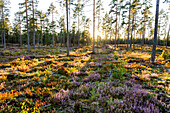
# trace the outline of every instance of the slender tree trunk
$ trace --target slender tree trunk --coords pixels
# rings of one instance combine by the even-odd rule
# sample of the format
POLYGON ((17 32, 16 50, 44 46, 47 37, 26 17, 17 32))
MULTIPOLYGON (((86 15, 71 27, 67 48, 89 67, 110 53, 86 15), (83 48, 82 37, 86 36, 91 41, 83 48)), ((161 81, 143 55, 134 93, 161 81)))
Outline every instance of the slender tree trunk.
POLYGON ((157 37, 157 35, 158 24, 159 12, 159 0, 157 0, 156 5, 156 9, 155 22, 154 36, 154 41, 152 51, 151 60, 153 64, 155 60, 156 49, 157 37))
POLYGON ((164 37, 163 41, 163 45, 165 48, 165 44, 166 34, 166 29, 165 27, 164 34, 165 34, 164 37))
POLYGON ((65 30, 64 28, 63 37, 63 43, 64 47, 66 47, 66 43, 65 36, 65 30))
POLYGON ((93 53, 95 53, 95 0, 93 0, 93 53))
POLYGON ((53 32, 52 37, 52 47, 54 47, 54 27, 53 14, 53 9, 52 12, 52 28, 53 26, 52 34, 53 32))
POLYGON ((33 46, 35 50, 35 26, 34 13, 34 0, 32 0, 32 7, 33 13, 32 11, 33 15, 33 46))
POLYGON ((39 31, 37 29, 37 34, 38 46, 39 48, 40 44, 39 33, 38 34, 39 31))
POLYGON ((4 49, 6 49, 6 45, 5 32, 5 24, 4 20, 5 22, 4 15, 4 11, 3 10, 4 8, 2 4, 2 15, 3 27, 3 37, 4 45, 4 49))
POLYGON ((131 34, 130 45, 130 49, 132 46, 133 35, 134 23, 134 13, 133 15, 132 24, 131 34))
POLYGON ((71 38, 72 40, 71 33, 70 27, 71 29, 70 25, 72 24, 70 24, 71 20, 70 22, 71 18, 70 17, 71 11, 70 13, 71 8, 70 10, 71 3, 71 0, 69 0, 69 38, 70 42, 69 46, 71 47, 72 43, 71 45, 71 38))
MULTIPOLYGON (((97 48, 99 45, 99 33, 97 36, 97 48)), ((98 16, 98 33, 99 31, 99 24, 100 18, 98 16)))
POLYGON ((2 14, 4 13, 1 13, 1 36, 2 46, 3 44, 3 23, 2 25, 3 21, 3 17, 2 14))
MULTIPOLYGON (((160 31, 160 27, 158 27, 157 40, 157 45, 159 45, 159 37, 160 31)), ((158 24, 158 26, 159 26, 159 25, 158 24)))
POLYGON ((169 23, 169 28, 167 36, 166 45, 166 49, 168 45, 169 35, 170 29, 170 25, 169 23))
MULTIPOLYGON (((98 22, 98 30, 100 33, 100 8, 101 8, 99 4, 99 9, 98 22)), ((99 45, 99 34, 97 37, 97 48, 99 45)))
POLYGON ((75 46, 75 32, 73 30, 73 46, 75 46))
POLYGON ((117 22, 118 24, 117 19, 117 5, 116 8, 116 26, 115 39, 115 49, 116 51, 116 46, 117 34, 117 22))
POLYGON ((120 37, 119 37, 120 25, 120 11, 119 13, 119 22, 118 27, 118 31, 117 35, 118 33, 118 37, 117 48, 118 48, 119 41, 120 37))
POLYGON ((42 20, 41 22, 41 43, 43 46, 43 39, 42 28, 42 20))
POLYGON ((28 22, 28 18, 27 5, 27 0, 25 0, 26 13, 26 17, 27 29, 27 37, 28 47, 28 51, 30 51, 30 47, 29 36, 29 29, 28 22))
POLYGON ((20 47, 22 47, 22 41, 21 28, 21 22, 20 25, 20 33, 19 31, 20 35, 20 47))
POLYGON ((22 47, 22 41, 21 28, 21 24, 20 13, 19 16, 19 29, 20 41, 20 47, 22 47))
POLYGON ((129 40, 130 28, 130 22, 131 10, 131 0, 130 0, 129 11, 128 26, 128 31, 127 44, 127 52, 128 50, 129 46, 128 48, 129 44, 129 40))
POLYGON ((136 14, 135 12, 135 16, 134 25, 134 32, 133 45, 133 49, 135 49, 135 39, 136 33, 135 35, 136 31, 136 14))
POLYGON ((67 56, 69 56, 69 26, 68 23, 69 25, 68 18, 68 0, 66 0, 66 10, 67 22, 67 56))
POLYGON ((60 39, 60 47, 62 47, 62 43, 63 39, 61 38, 63 37, 62 34, 63 36, 62 30, 61 28, 60 39))
POLYGON ((78 49, 80 45, 80 40, 79 27, 79 11, 78 14, 78 49))
POLYGON ((146 17, 144 15, 144 22, 143 29, 142 42, 142 48, 144 46, 145 34, 145 30, 146 24, 145 19, 146 17))
POLYGON ((38 31, 39 33, 38 28, 38 24, 36 20, 36 26, 37 34, 38 44, 38 48, 40 44, 39 34, 38 31))
POLYGON ((110 30, 110 44, 111 44, 112 32, 112 30, 110 30))

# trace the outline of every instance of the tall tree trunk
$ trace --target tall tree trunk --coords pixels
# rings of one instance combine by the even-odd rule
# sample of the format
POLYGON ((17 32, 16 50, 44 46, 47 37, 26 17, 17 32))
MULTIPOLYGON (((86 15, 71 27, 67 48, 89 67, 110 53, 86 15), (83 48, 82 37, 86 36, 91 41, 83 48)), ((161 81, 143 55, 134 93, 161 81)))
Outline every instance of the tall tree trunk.
POLYGON ((95 0, 93 0, 93 53, 95 53, 95 0))
POLYGON ((166 49, 168 45, 169 35, 170 29, 170 25, 169 23, 169 28, 167 36, 166 45, 166 49))
POLYGON ((134 25, 134 32, 133 45, 133 49, 135 49, 135 42, 136 30, 136 14, 135 12, 135 16, 134 25))
MULTIPOLYGON (((3 16, 1 15, 1 41, 3 46, 3 24, 2 23, 3 23, 2 19, 3 21, 3 16)), ((2 14, 3 14, 3 13, 2 12, 2 14)))
POLYGON ((70 10, 71 3, 71 0, 69 0, 69 38, 70 42, 69 46, 71 47, 72 43, 71 45, 71 38, 72 40, 71 33, 70 27, 71 29, 70 25, 72 24, 70 24, 71 20, 70 22, 71 18, 70 17, 71 11, 70 13, 71 8, 70 10))
POLYGON ((158 25, 158 29, 157 38, 157 45, 159 45, 159 37, 160 31, 160 27, 158 25))
POLYGON ((69 25, 68 18, 68 0, 66 0, 66 10, 67 22, 67 56, 69 56, 69 26, 68 23, 69 25))
MULTIPOLYGON (((100 10, 101 8, 99 4, 99 9, 98 22, 98 30, 100 33, 100 10)), ((99 34, 97 37, 97 48, 99 45, 99 34)), ((101 1, 100 0, 100 2, 101 2, 101 1)))
POLYGON ((78 48, 80 45, 80 40, 79 27, 79 11, 78 13, 78 48))
POLYGON ((163 45, 165 48, 165 44, 166 34, 166 29, 165 27, 164 34, 165 34, 164 37, 163 41, 163 45))
POLYGON ((54 25, 53 16, 53 9, 52 12, 52 28, 53 26, 52 30, 53 28, 52 33, 53 33, 52 36, 52 47, 54 47, 54 27, 53 23, 54 25))
POLYGON ((133 35, 134 23, 134 13, 133 15, 132 24, 131 34, 130 45, 130 49, 132 46, 133 35))
POLYGON ((62 30, 61 28, 60 39, 60 47, 62 47, 62 30))
POLYGON ((21 27, 21 23, 20 26, 20 33, 19 31, 20 37, 20 47, 22 47, 22 40, 21 27))
MULTIPOLYGON (((99 34, 97 35, 97 47, 99 46, 99 34)), ((98 32, 99 32, 99 21, 100 21, 100 13, 99 13, 99 17, 98 17, 98 32)), ((100 12, 100 11, 99 11, 100 12)))
POLYGON ((39 33, 38 34, 39 31, 37 29, 37 36, 38 44, 38 48, 40 46, 40 42, 39 33))
POLYGON ((65 30, 64 28, 63 35, 63 43, 64 47, 66 47, 65 34, 65 30))
POLYGON ((75 46, 75 32, 73 30, 73 46, 75 46))
POLYGON ((157 35, 158 24, 159 10, 159 0, 157 0, 156 5, 156 9, 155 22, 154 36, 154 41, 152 51, 151 60, 153 64, 155 60, 156 49, 157 37, 157 35))
POLYGON ((39 35, 38 26, 38 22, 36 20, 36 26, 37 34, 38 46, 39 48, 40 42, 39 35))
POLYGON ((4 49, 6 49, 6 45, 5 32, 5 25, 4 12, 4 8, 2 4, 2 15, 3 27, 3 37, 4 45, 4 49))
POLYGON ((128 48, 129 44, 129 40, 130 28, 130 22, 131 10, 131 0, 130 1, 129 7, 129 11, 128 24, 128 31, 127 44, 127 52, 128 50, 129 46, 128 48))
POLYGON ((119 33, 120 29, 120 11, 119 14, 119 20, 118 29, 118 33, 117 31, 118 37, 117 48, 118 48, 119 41, 120 37, 119 33))
POLYGON ((117 34, 117 22, 118 24, 117 19, 117 5, 116 8, 116 26, 115 39, 115 49, 116 51, 116 46, 117 34))
POLYGON ((33 15, 33 47, 35 50, 35 26, 34 13, 34 0, 32 0, 32 7, 33 13, 32 11, 33 15))
POLYGON ((21 28, 21 24, 20 13, 19 16, 19 29, 20 41, 20 47, 22 47, 22 41, 21 28))
POLYGON ((112 32, 112 30, 110 30, 110 44, 111 44, 112 32))
POLYGON ((30 47, 29 36, 29 30, 28 21, 28 17, 27 4, 27 0, 25 0, 26 13, 26 17, 27 29, 27 37, 28 47, 28 51, 30 51, 30 47))
POLYGON ((142 48, 144 45, 145 36, 145 32, 146 22, 145 21, 146 17, 144 15, 144 22, 143 29, 142 42, 142 48))
POLYGON ((42 28, 42 20, 41 22, 41 43, 43 46, 43 39, 42 28))

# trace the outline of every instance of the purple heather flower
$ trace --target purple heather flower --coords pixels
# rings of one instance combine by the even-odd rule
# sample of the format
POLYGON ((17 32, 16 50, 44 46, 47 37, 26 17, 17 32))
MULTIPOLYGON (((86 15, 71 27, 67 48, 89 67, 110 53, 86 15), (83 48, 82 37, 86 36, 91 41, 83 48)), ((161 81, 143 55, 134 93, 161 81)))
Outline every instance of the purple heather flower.
POLYGON ((9 59, 4 59, 5 62, 9 61, 7 60, 9 59))

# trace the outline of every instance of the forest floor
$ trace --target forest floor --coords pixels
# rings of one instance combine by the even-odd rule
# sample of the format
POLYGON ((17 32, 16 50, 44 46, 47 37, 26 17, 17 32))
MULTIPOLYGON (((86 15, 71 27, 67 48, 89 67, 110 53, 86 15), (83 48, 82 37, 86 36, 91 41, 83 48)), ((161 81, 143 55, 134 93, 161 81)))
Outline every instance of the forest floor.
POLYGON ((62 113, 68 112, 69 113, 109 113, 113 112, 118 113, 161 113, 170 113, 170 52, 170 48, 163 50, 163 47, 157 47, 156 60, 153 65, 150 61, 152 48, 148 46, 142 47, 135 47, 135 49, 128 51, 125 50, 125 46, 122 45, 115 50, 113 45, 108 45, 105 47, 101 47, 95 48, 97 54, 92 54, 92 46, 86 46, 82 48, 75 48, 70 51, 70 56, 66 56, 66 48, 50 48, 52 47, 37 48, 28 52, 26 48, 9 48, 5 50, 0 50, 0 112, 10 112, 35 113, 39 112, 62 113))

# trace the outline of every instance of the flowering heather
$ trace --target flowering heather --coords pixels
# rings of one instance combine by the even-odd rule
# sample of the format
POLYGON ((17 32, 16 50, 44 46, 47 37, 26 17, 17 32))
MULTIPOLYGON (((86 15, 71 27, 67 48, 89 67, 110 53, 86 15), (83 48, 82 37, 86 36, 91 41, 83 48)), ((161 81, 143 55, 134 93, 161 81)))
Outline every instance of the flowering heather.
POLYGON ((87 83, 83 85, 82 84, 79 88, 71 90, 69 93, 67 99, 68 97, 70 101, 81 100, 85 99, 87 103, 84 103, 85 105, 87 104, 89 109, 92 112, 105 112, 124 113, 122 112, 129 113, 156 113, 165 112, 164 106, 154 98, 150 96, 150 94, 144 90, 143 89, 142 90, 140 85, 137 85, 133 87, 129 88, 125 86, 126 87, 114 87, 115 82, 109 82, 103 83, 105 82, 97 83, 93 83, 87 83), (95 94, 99 93, 96 98, 90 101, 91 100, 87 100, 92 96, 92 93, 90 93, 94 87, 95 91, 95 94), (90 102, 97 104, 98 108, 98 109, 92 104, 88 104, 90 102))
POLYGON ((89 75, 88 77, 83 79, 84 82, 92 81, 96 81, 100 79, 101 77, 99 73, 95 72, 90 74, 89 75))

